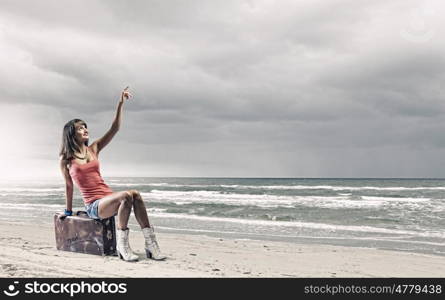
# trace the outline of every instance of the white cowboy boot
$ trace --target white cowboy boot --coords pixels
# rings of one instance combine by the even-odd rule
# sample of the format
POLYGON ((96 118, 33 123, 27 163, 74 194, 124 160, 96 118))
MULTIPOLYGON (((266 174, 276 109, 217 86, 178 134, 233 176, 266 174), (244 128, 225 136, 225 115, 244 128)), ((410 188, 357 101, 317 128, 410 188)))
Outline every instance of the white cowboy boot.
POLYGON ((166 259, 166 256, 162 255, 154 232, 153 227, 147 227, 142 229, 143 234, 145 239, 145 249, 147 257, 148 258, 150 258, 154 260, 162 260, 166 259))
POLYGON ((133 262, 138 261, 138 256, 133 253, 131 247, 130 249, 129 240, 129 229, 127 228, 126 230, 116 229, 116 233, 117 243, 116 248, 118 256, 122 259, 129 262, 133 262))

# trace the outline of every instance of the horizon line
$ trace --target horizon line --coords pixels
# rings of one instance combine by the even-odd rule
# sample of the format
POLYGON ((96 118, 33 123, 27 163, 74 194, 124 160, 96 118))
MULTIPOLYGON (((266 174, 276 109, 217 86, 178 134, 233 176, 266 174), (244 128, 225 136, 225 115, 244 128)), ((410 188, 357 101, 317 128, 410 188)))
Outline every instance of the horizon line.
MULTIPOLYGON (((411 179, 425 180, 423 179, 432 180, 445 180, 445 177, 254 177, 248 176, 244 177, 234 176, 103 176, 104 179, 109 178, 191 178, 200 179, 198 178, 207 179, 389 179, 387 180, 396 179, 406 179, 413 180, 411 179)), ((0 177, 0 180, 33 180, 37 179, 40 180, 53 179, 58 179, 63 180, 63 178, 59 176, 50 176, 44 177, 38 176, 40 177, 0 177)))

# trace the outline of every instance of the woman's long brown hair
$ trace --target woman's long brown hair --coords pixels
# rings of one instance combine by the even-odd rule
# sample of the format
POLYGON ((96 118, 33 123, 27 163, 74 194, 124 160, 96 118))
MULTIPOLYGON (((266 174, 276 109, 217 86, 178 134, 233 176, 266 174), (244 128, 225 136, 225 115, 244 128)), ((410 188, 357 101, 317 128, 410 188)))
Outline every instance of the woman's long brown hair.
MULTIPOLYGON (((62 142, 59 154, 62 158, 62 160, 68 161, 75 157, 74 156, 75 151, 80 152, 80 146, 77 142, 75 138, 76 132, 75 123, 79 123, 87 128, 87 124, 83 120, 79 119, 72 119, 64 125, 62 138, 62 142)), ((88 147, 88 139, 84 144, 88 147)))

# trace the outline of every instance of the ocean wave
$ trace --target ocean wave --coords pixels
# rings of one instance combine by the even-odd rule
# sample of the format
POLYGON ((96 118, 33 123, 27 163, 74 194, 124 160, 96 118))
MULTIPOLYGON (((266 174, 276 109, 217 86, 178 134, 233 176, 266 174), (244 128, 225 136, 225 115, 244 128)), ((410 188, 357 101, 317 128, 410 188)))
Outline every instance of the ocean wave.
POLYGON ((262 207, 294 207, 298 205, 313 207, 332 208, 374 208, 384 206, 401 206, 417 208, 421 205, 429 202, 431 198, 411 198, 389 197, 372 197, 364 196, 356 198, 345 196, 294 196, 262 195, 243 194, 231 193, 222 193, 214 191, 175 191, 153 190, 149 193, 140 193, 145 200, 160 202, 172 202, 181 205, 195 203, 211 203, 246 206, 247 205, 262 207))
POLYGON ((393 197, 373 196, 360 196, 361 199, 369 201, 383 201, 406 202, 426 202, 431 200, 431 198, 425 198, 419 197, 415 198, 409 197, 393 197))
POLYGON ((30 192, 46 193, 51 192, 62 192, 65 190, 62 188, 21 188, 13 187, 15 188, 0 187, 0 192, 11 192, 13 193, 30 192))
POLYGON ((110 183, 110 186, 129 186, 127 187, 134 186, 144 186, 163 187, 171 187, 178 188, 185 187, 204 188, 208 188, 217 187, 221 185, 207 185, 193 184, 189 185, 181 184, 159 183, 110 183))
POLYGON ((62 192, 58 192, 60 193, 0 193, 0 197, 16 196, 33 197, 48 197, 57 195, 61 195, 62 192))
POLYGON ((235 184, 231 185, 223 184, 183 184, 161 183, 116 183, 114 182, 109 185, 120 186, 157 186, 177 188, 220 188, 243 189, 256 189, 279 190, 325 190, 342 191, 347 190, 351 191, 370 190, 393 191, 410 191, 433 190, 445 190, 445 187, 400 187, 394 186, 390 187, 368 186, 346 186, 324 185, 245 185, 235 184))
POLYGON ((20 211, 27 210, 42 211, 46 211, 50 210, 55 212, 57 211, 61 211, 67 206, 60 204, 45 204, 25 203, 0 203, 0 207, 3 211, 7 211, 22 210, 20 211))
POLYGON ((254 185, 219 185, 222 187, 242 189, 286 189, 293 190, 291 189, 302 190, 322 189, 338 191, 347 190, 381 190, 386 191, 423 190, 445 190, 445 187, 389 187, 367 186, 360 187, 348 186, 344 186, 322 185, 262 185, 258 186, 254 185))
MULTIPOLYGON (((322 240, 355 240, 374 241, 393 242, 407 244, 418 244, 422 245, 443 246, 443 243, 423 241, 417 241, 413 240, 407 241, 403 239, 397 239, 397 237, 363 237, 347 236, 343 237, 329 236, 318 236, 296 235, 269 233, 243 232, 236 231, 216 230, 203 229, 187 228, 179 228, 164 226, 157 226, 158 230, 159 229, 174 231, 195 232, 206 233, 231 234, 236 235, 245 234, 251 236, 259 236, 263 237, 265 236, 287 238, 303 239, 322 240)), ((237 240, 252 240, 245 238, 237 238, 237 240)))
MULTIPOLYGON (((112 182, 114 183, 110 183, 110 186, 174 186, 167 183, 118 183, 112 182)), ((180 186, 184 186, 186 185, 182 185, 180 186)))
MULTIPOLYGON (((62 210, 65 208, 65 204, 51 204, 29 203, 1 203, 0 201, 0 208, 7 209, 15 209, 22 210, 33 209, 46 210, 51 209, 62 210)), ((165 212, 168 209, 164 208, 151 207, 147 209, 148 212, 153 213, 165 212)), ((84 207, 80 206, 81 207, 74 207, 74 211, 80 210, 84 210, 84 207)))
POLYGON ((423 232, 408 230, 390 229, 378 227, 349 225, 340 225, 320 223, 293 221, 275 221, 263 220, 247 219, 227 218, 203 216, 171 213, 156 213, 152 216, 163 218, 168 218, 185 219, 210 222, 221 222, 234 223, 246 225, 261 226, 287 227, 304 228, 331 231, 348 231, 370 233, 392 234, 424 237, 445 238, 445 232, 423 232))

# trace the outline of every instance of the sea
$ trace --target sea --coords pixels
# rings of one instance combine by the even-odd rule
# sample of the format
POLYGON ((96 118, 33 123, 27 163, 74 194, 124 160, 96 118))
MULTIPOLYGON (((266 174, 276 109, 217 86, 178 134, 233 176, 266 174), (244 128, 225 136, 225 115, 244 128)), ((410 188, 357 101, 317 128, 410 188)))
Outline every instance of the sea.
MULTIPOLYGON (((130 177, 104 177, 105 181, 114 192, 132 189, 140 192, 147 208, 150 221, 158 232, 184 233, 223 238, 275 241, 309 244, 322 244, 372 248, 440 255, 445 255, 445 179, 395 179, 301 178, 198 178, 182 177, 178 178, 130 177)), ((60 179, 0 180, 0 222, 13 224, 53 224, 55 212, 62 212, 65 207, 64 181, 60 179)), ((75 188, 73 204, 74 210, 84 210, 82 198, 77 188, 75 188)), ((130 219, 129 228, 137 229, 138 225, 133 215, 130 219)))

